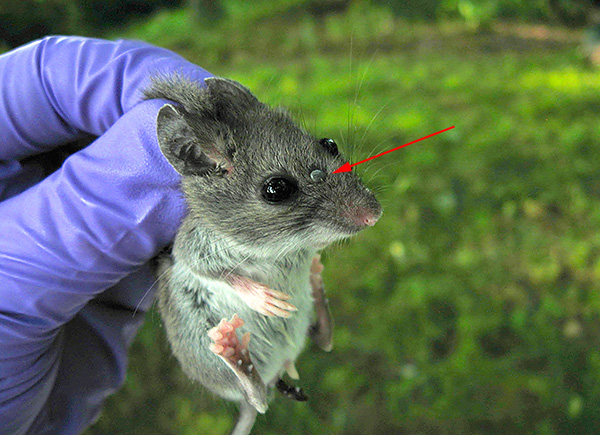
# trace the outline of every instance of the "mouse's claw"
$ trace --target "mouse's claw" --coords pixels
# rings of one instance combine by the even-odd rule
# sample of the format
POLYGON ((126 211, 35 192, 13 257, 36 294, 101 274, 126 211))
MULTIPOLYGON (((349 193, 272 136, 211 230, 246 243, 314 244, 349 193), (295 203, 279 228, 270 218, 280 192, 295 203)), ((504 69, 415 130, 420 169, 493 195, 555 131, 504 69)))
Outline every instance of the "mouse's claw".
POLYGON ((289 359, 285 361, 284 366, 285 370, 290 377, 292 379, 297 380, 299 379, 299 375, 294 363, 295 362, 289 359))
POLYGON ((290 317, 292 311, 297 311, 296 307, 285 300, 291 299, 289 295, 285 293, 271 289, 265 285, 240 276, 233 275, 229 277, 229 283, 249 307, 266 316, 290 317))
POLYGON ((234 373, 240 382, 241 387, 248 403, 255 407, 258 412, 263 413, 267 410, 267 399, 266 388, 251 359, 248 349, 248 345, 250 341, 250 332, 246 332, 240 341, 236 334, 236 329, 244 325, 244 321, 235 313, 231 320, 224 319, 215 327, 208 331, 208 335, 214 341, 210 345, 210 350, 223 360, 234 373))

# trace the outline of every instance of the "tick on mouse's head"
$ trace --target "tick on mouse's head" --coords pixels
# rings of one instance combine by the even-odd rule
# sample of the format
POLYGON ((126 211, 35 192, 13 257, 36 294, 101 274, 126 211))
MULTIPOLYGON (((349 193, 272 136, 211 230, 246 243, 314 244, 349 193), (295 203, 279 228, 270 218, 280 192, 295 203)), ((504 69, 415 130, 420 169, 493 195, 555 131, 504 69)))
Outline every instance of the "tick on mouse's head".
POLYGON ((334 139, 314 137, 296 125, 287 113, 279 109, 273 109, 260 102, 248 89, 236 82, 218 78, 206 79, 206 88, 180 78, 169 82, 157 82, 147 96, 174 99, 180 106, 166 105, 158 113, 157 131, 160 148, 170 163, 183 177, 183 185, 190 210, 190 217, 222 236, 248 246, 261 246, 266 251, 307 247, 320 247, 349 236, 376 222, 381 213, 381 207, 373 195, 360 181, 354 173, 333 174, 345 161, 334 139))

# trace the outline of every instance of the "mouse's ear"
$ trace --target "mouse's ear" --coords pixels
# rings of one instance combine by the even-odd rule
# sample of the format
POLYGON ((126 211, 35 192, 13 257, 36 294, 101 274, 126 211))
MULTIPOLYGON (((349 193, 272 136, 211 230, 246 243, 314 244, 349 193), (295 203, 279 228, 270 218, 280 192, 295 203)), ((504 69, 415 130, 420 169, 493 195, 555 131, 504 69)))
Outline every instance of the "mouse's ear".
POLYGON ((251 91, 236 81, 219 77, 211 77, 204 80, 210 94, 212 103, 216 112, 217 118, 224 119, 233 119, 243 115, 246 111, 263 105, 252 93, 251 91))
POLYGON ((190 126, 183 111, 170 104, 165 104, 159 111, 157 117, 157 136, 161 151, 176 171, 185 176, 194 175, 205 175, 212 172, 222 174, 231 171, 231 161, 226 156, 224 150, 225 146, 224 139, 220 138, 217 132, 212 133, 206 129, 202 131, 202 137, 190 126))

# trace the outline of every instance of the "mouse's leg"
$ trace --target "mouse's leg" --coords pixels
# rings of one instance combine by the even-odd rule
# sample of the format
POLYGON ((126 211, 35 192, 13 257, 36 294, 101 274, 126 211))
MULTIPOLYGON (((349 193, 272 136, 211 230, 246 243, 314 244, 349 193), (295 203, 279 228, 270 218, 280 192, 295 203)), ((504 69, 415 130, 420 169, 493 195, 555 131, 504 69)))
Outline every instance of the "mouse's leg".
POLYGON ((310 271, 311 271, 310 280, 317 319, 310 329, 310 336, 320 348, 326 351, 331 351, 333 344, 333 320, 327 299, 325 293, 321 272, 323 271, 323 266, 320 260, 320 255, 316 255, 313 259, 310 271))
POLYGON ((288 294, 278 291, 273 290, 264 284, 258 283, 248 278, 235 275, 229 275, 227 281, 248 306, 254 310, 264 315, 268 316, 291 317, 290 311, 295 311, 298 309, 293 305, 285 301, 291 297, 288 294))
POLYGON ((238 379, 243 393, 248 403, 254 407, 259 413, 264 413, 267 408, 267 399, 266 388, 251 359, 248 350, 248 346, 250 339, 250 333, 248 332, 239 340, 236 334, 236 329, 242 326, 245 322, 235 313, 230 321, 224 319, 215 327, 209 330, 208 335, 215 342, 210 344, 210 350, 222 359, 225 363, 234 373, 238 379))
POLYGON ((240 402, 240 413, 236 424, 231 435, 249 435, 256 419, 257 413, 256 409, 245 401, 240 402))

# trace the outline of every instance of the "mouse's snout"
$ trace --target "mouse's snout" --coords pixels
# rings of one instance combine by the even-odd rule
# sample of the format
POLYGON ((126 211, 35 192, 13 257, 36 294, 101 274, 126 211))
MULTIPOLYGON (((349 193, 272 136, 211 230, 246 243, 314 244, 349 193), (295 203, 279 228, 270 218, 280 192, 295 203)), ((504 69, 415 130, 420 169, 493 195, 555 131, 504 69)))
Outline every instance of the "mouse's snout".
POLYGON ((361 216, 364 223, 365 224, 369 226, 373 226, 377 221, 379 218, 379 216, 377 216, 370 212, 367 212, 361 216))
POLYGON ((374 211, 366 209, 360 209, 360 208, 351 214, 351 218, 353 222, 357 225, 364 226, 364 225, 368 226, 372 226, 376 223, 380 216, 380 212, 376 214, 374 211))
POLYGON ((347 217, 351 220, 353 224, 359 227, 373 226, 377 222, 381 215, 381 207, 379 203, 371 193, 361 201, 357 201, 348 205, 347 211, 347 217))

